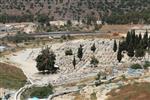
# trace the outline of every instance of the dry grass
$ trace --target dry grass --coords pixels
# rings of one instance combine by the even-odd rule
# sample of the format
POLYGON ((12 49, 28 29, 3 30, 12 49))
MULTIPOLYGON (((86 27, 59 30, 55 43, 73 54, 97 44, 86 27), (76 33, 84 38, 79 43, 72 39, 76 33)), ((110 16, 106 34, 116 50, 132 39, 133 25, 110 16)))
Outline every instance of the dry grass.
POLYGON ((71 95, 75 96, 74 100, 90 100, 84 97, 86 96, 84 96, 79 93, 75 93, 71 95))
POLYGON ((91 77, 90 77, 77 81, 66 84, 62 85, 65 87, 70 87, 75 86, 79 84, 80 85, 86 85, 87 83, 92 81, 95 80, 95 76, 91 77))
POLYGON ((15 67, 4 63, 0 63, 0 88, 3 87, 4 88, 17 89, 21 87, 25 84, 26 80, 26 77, 21 70, 15 67))
POLYGON ((108 95, 111 96, 107 99, 110 100, 149 100, 150 96, 150 83, 133 83, 135 84, 130 84, 126 86, 122 87, 118 89, 114 89, 110 92, 106 95, 108 95), (118 90, 120 91, 115 91, 118 90))

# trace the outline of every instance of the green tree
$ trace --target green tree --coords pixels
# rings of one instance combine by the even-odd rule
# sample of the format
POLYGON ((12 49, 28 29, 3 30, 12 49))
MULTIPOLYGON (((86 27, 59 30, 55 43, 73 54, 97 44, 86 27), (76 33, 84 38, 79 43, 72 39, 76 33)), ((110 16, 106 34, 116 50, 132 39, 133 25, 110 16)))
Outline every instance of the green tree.
POLYGON ((117 50, 117 45, 116 40, 114 40, 114 44, 113 49, 115 53, 117 50))
POLYGON ((81 44, 79 48, 78 47, 78 51, 77 55, 80 60, 80 62, 83 56, 83 49, 81 44))
POLYGON ((95 52, 96 48, 95 43, 91 46, 91 51, 95 52))
POLYGON ((146 31, 143 38, 144 45, 144 49, 146 49, 148 46, 148 31, 146 29, 146 31))
POLYGON ((49 17, 46 15, 38 15, 36 19, 37 21, 43 25, 43 24, 47 24, 49 21, 49 17))
POLYGON ((143 44, 142 41, 138 44, 137 49, 135 49, 135 56, 138 57, 144 57, 145 55, 145 51, 143 46, 141 45, 143 44))
POLYGON ((38 55, 36 59, 37 65, 36 66, 38 70, 44 72, 44 74, 46 70, 47 71, 51 73, 55 73, 57 71, 57 67, 56 69, 55 64, 56 56, 53 51, 50 51, 48 47, 47 47, 40 52, 42 53, 38 55))
POLYGON ((150 51, 150 38, 149 36, 148 44, 148 48, 150 51))
POLYGON ((72 64, 73 64, 75 70, 76 62, 75 56, 74 56, 72 64))
POLYGON ((126 42, 128 46, 131 38, 131 34, 129 30, 126 37, 126 42))
POLYGON ((128 47, 128 55, 129 57, 133 57, 134 55, 134 47, 132 39, 131 39, 129 44, 128 47))

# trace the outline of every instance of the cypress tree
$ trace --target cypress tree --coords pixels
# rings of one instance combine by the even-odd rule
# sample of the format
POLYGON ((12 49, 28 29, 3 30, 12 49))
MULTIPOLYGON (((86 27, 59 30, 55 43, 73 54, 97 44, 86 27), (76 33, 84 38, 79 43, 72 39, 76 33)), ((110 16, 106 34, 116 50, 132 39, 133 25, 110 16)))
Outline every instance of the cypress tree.
POLYGON ((139 36, 137 34, 135 37, 135 41, 134 44, 136 50, 139 43, 140 43, 139 36))
POLYGON ((143 40, 142 39, 142 36, 140 32, 139 37, 139 41, 143 40))
POLYGON ((139 48, 135 50, 135 56, 138 57, 144 57, 145 55, 145 50, 140 47, 139 48))
POLYGON ((131 34, 129 30, 126 37, 126 42, 128 46, 131 38, 131 34))
POLYGON ((128 47, 126 41, 122 41, 121 44, 119 41, 119 51, 121 51, 121 52, 128 49, 126 48, 128 47))
POLYGON ((78 47, 78 51, 77 55, 80 60, 80 62, 83 56, 83 49, 81 44, 79 48, 78 47))
POLYGON ((150 38, 149 36, 148 45, 148 49, 150 49, 150 38))
POLYGON ((115 53, 117 50, 117 45, 116 40, 114 40, 114 44, 113 49, 115 53))
POLYGON ((122 59, 122 55, 120 51, 118 51, 117 55, 117 59, 120 63, 122 59))
POLYGON ((144 48, 145 50, 148 46, 148 31, 146 29, 146 31, 143 38, 144 44, 144 48))
POLYGON ((72 61, 74 68, 75 69, 76 64, 76 60, 74 55, 73 62, 72 61))
POLYGON ((134 50, 132 38, 131 38, 130 42, 128 46, 128 55, 129 57, 133 57, 134 55, 134 50))
POLYGON ((121 55, 122 51, 122 47, 120 41, 119 43, 119 49, 117 55, 117 59, 120 63, 122 59, 122 53, 121 55))
POLYGON ((137 47, 136 46, 135 41, 136 43, 136 39, 135 30, 132 30, 130 41, 132 39, 133 44, 133 48, 137 47))

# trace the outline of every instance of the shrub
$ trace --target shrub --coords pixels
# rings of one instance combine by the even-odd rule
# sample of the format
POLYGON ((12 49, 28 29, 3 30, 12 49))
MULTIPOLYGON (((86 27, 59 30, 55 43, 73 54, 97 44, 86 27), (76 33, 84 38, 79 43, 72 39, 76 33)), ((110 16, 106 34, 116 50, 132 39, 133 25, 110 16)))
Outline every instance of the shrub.
POLYGON ((145 63, 143 67, 145 68, 143 69, 148 69, 146 68, 150 67, 150 62, 149 61, 145 61, 145 63))
POLYGON ((66 35, 62 35, 61 38, 61 39, 66 40, 67 40, 67 36, 66 35))
POLYGON ((142 69, 141 65, 139 64, 134 64, 130 67, 133 69, 142 69))
POLYGON ((99 80, 96 80, 95 82, 95 86, 99 86, 103 83, 99 80))
POLYGON ((91 100, 97 100, 96 93, 94 92, 89 96, 91 96, 91 100))
POLYGON ((73 53, 71 49, 67 50, 66 49, 65 54, 66 56, 71 55, 73 55, 73 53))
POLYGON ((95 68, 98 64, 100 62, 93 56, 91 59, 91 60, 90 64, 94 65, 95 68))

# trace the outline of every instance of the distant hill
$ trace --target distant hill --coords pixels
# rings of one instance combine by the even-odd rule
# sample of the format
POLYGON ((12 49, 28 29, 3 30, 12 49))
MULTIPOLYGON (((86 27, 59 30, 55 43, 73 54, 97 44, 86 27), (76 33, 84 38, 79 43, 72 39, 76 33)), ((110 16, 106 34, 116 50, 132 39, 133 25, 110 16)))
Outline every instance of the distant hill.
POLYGON ((36 16, 40 14, 44 15, 49 16, 50 20, 84 20, 82 21, 91 20, 102 20, 108 23, 113 24, 124 24, 133 22, 134 23, 150 23, 150 8, 149 3, 150 5, 150 0, 0 0, 0 20, 1 22, 5 20, 9 22, 22 21, 31 21, 36 20, 36 16))

